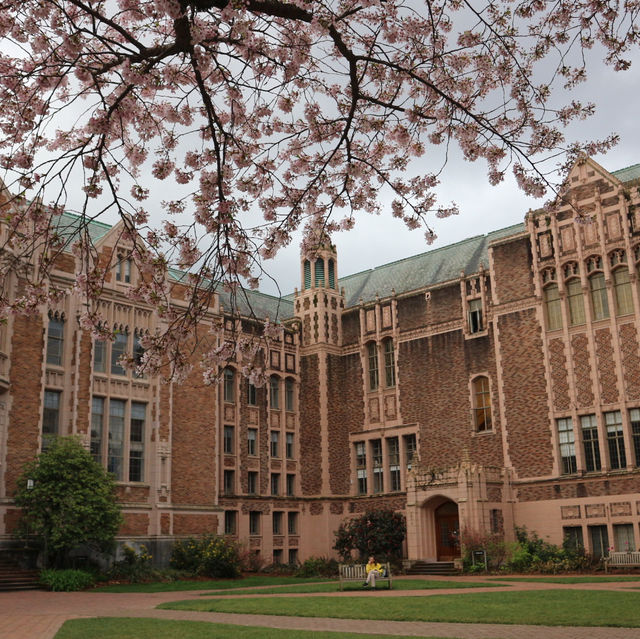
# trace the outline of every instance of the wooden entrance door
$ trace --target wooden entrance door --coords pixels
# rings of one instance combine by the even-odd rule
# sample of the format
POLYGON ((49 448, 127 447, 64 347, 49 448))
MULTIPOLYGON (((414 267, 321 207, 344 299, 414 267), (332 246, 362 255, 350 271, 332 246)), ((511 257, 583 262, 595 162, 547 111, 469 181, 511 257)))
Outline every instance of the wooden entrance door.
POLYGON ((456 503, 451 502, 447 502, 435 510, 436 541, 437 543, 437 557, 438 561, 451 561, 455 558, 460 557, 458 508, 456 503))

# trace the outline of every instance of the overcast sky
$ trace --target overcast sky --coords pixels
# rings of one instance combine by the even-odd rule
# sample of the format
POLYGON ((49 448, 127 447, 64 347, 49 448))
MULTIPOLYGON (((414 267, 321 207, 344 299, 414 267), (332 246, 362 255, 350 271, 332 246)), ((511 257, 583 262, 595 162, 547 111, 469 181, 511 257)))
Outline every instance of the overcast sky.
MULTIPOLYGON (((483 162, 469 163, 453 155, 441 177, 441 184, 438 188, 439 201, 445 204, 453 200, 459 205, 460 215, 445 219, 432 219, 432 227, 439 237, 430 248, 426 244, 423 231, 408 231, 402 222, 390 216, 388 202, 383 202, 383 209, 388 213, 378 216, 359 215, 355 228, 351 231, 334 235, 334 243, 337 247, 339 276, 348 275, 463 240, 467 238, 522 222, 527 211, 541 206, 542 201, 526 197, 517 187, 514 180, 509 178, 499 186, 491 187, 486 179, 486 166, 483 162)), ((620 144, 606 155, 593 158, 608 170, 616 170, 640 162, 640 56, 630 71, 617 73, 603 66, 593 70, 587 81, 580 87, 579 98, 596 103, 597 111, 592 118, 574 125, 567 133, 569 139, 588 139, 603 138, 614 132, 620 135, 620 144)), ((265 269, 279 284, 282 294, 291 293, 295 287, 300 288, 299 247, 293 244, 281 251, 275 259, 265 264, 265 269)), ((259 290, 277 295, 279 291, 273 282, 264 277, 259 290)))

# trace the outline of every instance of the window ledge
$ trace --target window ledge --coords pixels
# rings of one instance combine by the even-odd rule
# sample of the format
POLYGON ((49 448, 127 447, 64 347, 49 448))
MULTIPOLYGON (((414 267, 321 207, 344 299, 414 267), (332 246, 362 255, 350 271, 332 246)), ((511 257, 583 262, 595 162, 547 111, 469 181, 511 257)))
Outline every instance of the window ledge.
POLYGON ((465 335, 465 340, 477 338, 482 337, 487 337, 489 333, 488 329, 484 329, 484 330, 473 333, 466 332, 465 335))

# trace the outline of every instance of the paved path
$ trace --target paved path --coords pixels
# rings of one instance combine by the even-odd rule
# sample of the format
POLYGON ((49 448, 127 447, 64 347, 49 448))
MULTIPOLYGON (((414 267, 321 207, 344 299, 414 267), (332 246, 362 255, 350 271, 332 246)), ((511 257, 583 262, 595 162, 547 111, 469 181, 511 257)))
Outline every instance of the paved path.
MULTIPOLYGON (((259 615, 248 615, 186 611, 156 610, 157 605, 164 602, 195 598, 204 591, 123 594, 90 592, 72 593, 55 593, 40 591, 0 593, 0 639, 52 639, 66 619, 103 616, 114 617, 139 617, 202 621, 288 629, 347 632, 363 632, 363 621, 325 618, 307 618, 259 615)), ((460 639, 639 639, 640 630, 623 628, 557 627, 513 625, 376 621, 366 625, 366 636, 391 634, 413 636, 454 637, 460 639)), ((640 576, 638 583, 620 582, 612 583, 563 585, 522 582, 498 588, 492 588, 491 592, 504 590, 573 589, 586 589, 621 590, 640 585, 640 576)), ((480 591, 472 588, 448 590, 372 592, 360 591, 349 593, 318 593, 324 596, 366 596, 372 598, 394 596, 428 596, 444 594, 461 594, 480 591)), ((482 581, 482 578, 452 578, 463 581, 482 581)))

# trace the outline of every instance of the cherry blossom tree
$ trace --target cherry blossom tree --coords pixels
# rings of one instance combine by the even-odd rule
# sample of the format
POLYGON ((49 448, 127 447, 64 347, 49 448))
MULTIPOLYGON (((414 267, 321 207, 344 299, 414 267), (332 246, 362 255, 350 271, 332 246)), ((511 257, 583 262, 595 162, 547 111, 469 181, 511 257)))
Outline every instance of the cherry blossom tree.
MULTIPOLYGON (((1 274, 22 270, 29 283, 16 299, 3 298, 3 313, 31 311, 61 294, 48 279, 57 253, 72 247, 78 263, 77 289, 87 301, 82 323, 100 334, 101 320, 95 309, 109 264, 99 263, 86 226, 80 224, 71 238, 55 225, 61 211, 72 209, 85 221, 119 214, 142 276, 129 295, 154 307, 168 329, 146 340, 145 366, 157 371, 169 353, 177 371, 188 365, 180 351, 217 289, 237 295, 258 284, 263 262, 289 243, 295 230, 304 228, 303 250, 309 254, 335 231, 352 228, 356 214, 381 212, 380 193, 393 193, 390 213, 412 228, 423 227, 428 242, 435 237, 430 220, 457 212, 454 205, 437 203, 438 169, 424 169, 414 158, 446 157, 449 146, 455 143, 468 161, 485 160, 492 185, 512 171, 525 193, 543 197, 552 188, 544 162, 554 158, 565 168, 581 153, 593 154, 610 148, 616 137, 579 144, 565 140, 565 125, 589 116, 595 107, 572 99, 558 105, 555 89, 571 89, 586 76, 585 52, 596 45, 614 70, 625 70, 638 40, 639 0, 484 0, 112 0, 0 0, 0 158, 8 202, 2 210, 7 229, 1 274), (187 304, 175 305, 167 272, 169 264, 186 270, 187 304), (164 195, 159 213, 151 196, 160 189, 164 195)), ((229 353, 224 344, 205 353, 207 377, 229 353)), ((250 363, 258 351, 243 344, 243 358, 250 363)))

